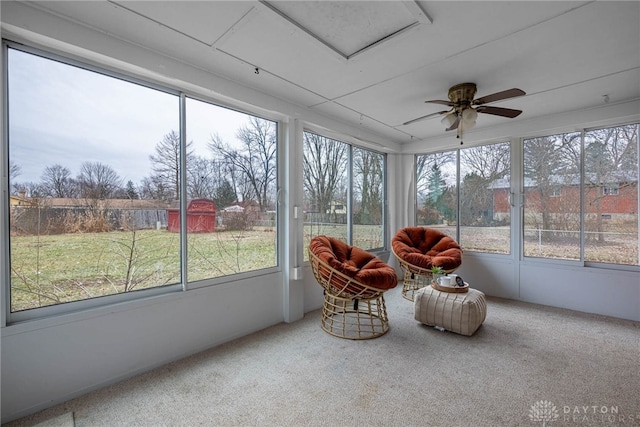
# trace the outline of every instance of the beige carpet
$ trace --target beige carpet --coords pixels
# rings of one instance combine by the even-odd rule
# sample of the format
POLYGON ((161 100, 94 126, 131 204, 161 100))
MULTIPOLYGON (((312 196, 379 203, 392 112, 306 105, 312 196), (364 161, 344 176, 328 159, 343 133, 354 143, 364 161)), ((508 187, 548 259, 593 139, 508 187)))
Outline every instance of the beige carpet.
POLYGON ((61 415, 48 419, 37 424, 33 427, 72 427, 75 425, 74 422, 73 413, 68 412, 61 415))
POLYGON ((397 287, 386 294, 391 331, 375 340, 351 341, 330 336, 320 329, 318 311, 307 314, 303 320, 292 324, 282 324, 168 365, 148 373, 14 422, 7 426, 33 426, 66 414, 69 426, 438 426, 566 426, 640 426, 640 323, 488 297, 488 317, 474 336, 467 337, 421 325, 413 319, 413 304, 401 298, 397 287))

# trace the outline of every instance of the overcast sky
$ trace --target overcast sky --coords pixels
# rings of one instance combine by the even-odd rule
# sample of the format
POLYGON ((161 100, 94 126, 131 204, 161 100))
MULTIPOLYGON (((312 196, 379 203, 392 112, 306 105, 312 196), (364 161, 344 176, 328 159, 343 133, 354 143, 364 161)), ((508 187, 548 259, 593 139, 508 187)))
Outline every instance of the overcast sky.
MULTIPOLYGON (((169 132, 179 130, 179 97, 18 51, 10 48, 9 57, 9 146, 11 162, 21 168, 16 182, 39 182, 45 167, 58 164, 70 169, 72 177, 76 177, 84 161, 99 162, 111 166, 125 183, 130 179, 138 186, 142 178, 151 174, 149 155, 154 153, 155 145, 169 132)), ((190 99, 187 105, 187 139, 194 142, 197 154, 208 155, 207 145, 212 134, 217 134, 227 143, 234 144, 237 129, 247 123, 248 115, 190 99)))

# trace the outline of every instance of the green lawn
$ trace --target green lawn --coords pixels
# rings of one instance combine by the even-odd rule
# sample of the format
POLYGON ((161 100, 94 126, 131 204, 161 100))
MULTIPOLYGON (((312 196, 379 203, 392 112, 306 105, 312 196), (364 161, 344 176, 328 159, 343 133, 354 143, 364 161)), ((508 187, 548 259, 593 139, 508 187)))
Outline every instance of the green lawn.
MULTIPOLYGON (((16 311, 147 288, 180 283, 180 249, 179 234, 160 230, 122 231, 103 233, 84 233, 38 236, 11 236, 11 310, 16 311)), ((188 259, 187 266, 189 282, 276 266, 276 229, 255 227, 253 231, 228 231, 192 234, 188 236, 188 259)), ((633 265, 638 264, 638 244, 631 234, 607 236, 607 242, 589 242, 585 251, 587 260, 633 265)), ((462 249, 498 253, 509 253, 509 227, 462 227, 462 249)), ((574 253, 579 258, 579 242, 545 241, 540 242, 527 234, 525 244, 526 256, 553 258, 565 258, 574 253)), ((365 249, 383 247, 380 226, 354 225, 354 244, 365 249)), ((346 225, 334 224, 304 224, 304 243, 307 248, 311 235, 325 234, 346 240, 346 225)), ((455 227, 440 227, 446 234, 455 235, 455 227)), ((306 248, 303 255, 307 258, 306 248)))
MULTIPOLYGON (((123 292, 176 283, 180 282, 180 269, 179 234, 160 230, 145 230, 133 232, 85 233, 39 236, 11 236, 11 256, 12 276, 11 298, 12 312, 21 310, 123 292)), ((239 232, 235 231, 195 234, 188 235, 188 276, 190 281, 222 276, 276 265, 275 231, 271 229, 256 229, 252 231, 239 232)))

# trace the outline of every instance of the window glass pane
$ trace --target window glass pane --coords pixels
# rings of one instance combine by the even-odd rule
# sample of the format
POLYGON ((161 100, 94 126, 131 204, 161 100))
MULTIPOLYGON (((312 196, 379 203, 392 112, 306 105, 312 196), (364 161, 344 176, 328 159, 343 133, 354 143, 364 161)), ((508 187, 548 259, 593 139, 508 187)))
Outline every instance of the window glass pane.
POLYGON ((456 238, 457 206, 456 161, 455 151, 416 156, 416 191, 417 205, 416 224, 438 229, 451 237, 456 238))
POLYGON ((384 246, 383 233, 384 187, 384 155, 359 148, 353 148, 353 190, 352 194, 353 200, 353 244, 364 249, 382 248, 384 246))
POLYGON ((580 260, 580 182, 581 134, 576 132, 528 139, 524 140, 524 256, 536 257, 580 260))
POLYGON ((464 149, 460 150, 460 244, 467 250, 506 254, 510 253, 510 148, 508 143, 495 144, 464 149))
POLYGON ((179 234, 166 232, 168 202, 172 201, 172 188, 151 187, 154 171, 149 160, 157 144, 178 125, 179 97, 125 81, 13 49, 8 49, 8 66, 10 226, 11 312, 177 283, 180 279, 179 234))
POLYGON ((619 264, 639 265, 638 248, 638 124, 602 129, 585 132, 585 254, 585 261, 603 262, 619 264))
POLYGON ((186 98, 187 154, 187 224, 188 252, 187 269, 189 282, 277 266, 277 123, 194 99, 186 98))
MULTIPOLYGON (((307 248, 312 237, 319 235, 325 235, 338 238, 346 242, 348 238, 347 227, 347 214, 348 162, 349 146, 345 143, 308 132, 304 132, 303 164, 304 186, 304 247, 307 248)), ((309 258, 305 249, 305 259, 309 258)))

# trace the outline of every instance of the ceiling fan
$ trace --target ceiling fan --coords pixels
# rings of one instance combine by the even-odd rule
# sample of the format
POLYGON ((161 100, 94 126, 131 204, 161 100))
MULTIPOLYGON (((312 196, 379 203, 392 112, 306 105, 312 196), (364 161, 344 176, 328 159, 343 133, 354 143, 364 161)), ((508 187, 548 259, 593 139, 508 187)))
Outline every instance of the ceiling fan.
POLYGON ((475 83, 462 83, 451 87, 448 92, 449 101, 443 100, 429 100, 424 102, 445 105, 451 107, 451 109, 429 114, 403 123, 404 126, 434 116, 443 116, 442 123, 447 126, 446 131, 458 129, 458 138, 461 138, 463 130, 468 130, 474 126, 478 113, 482 113, 500 116, 510 118, 514 118, 521 114, 521 110, 484 105, 486 104, 502 100, 525 95, 526 94, 523 90, 516 88, 506 90, 474 99, 477 89, 475 83))

